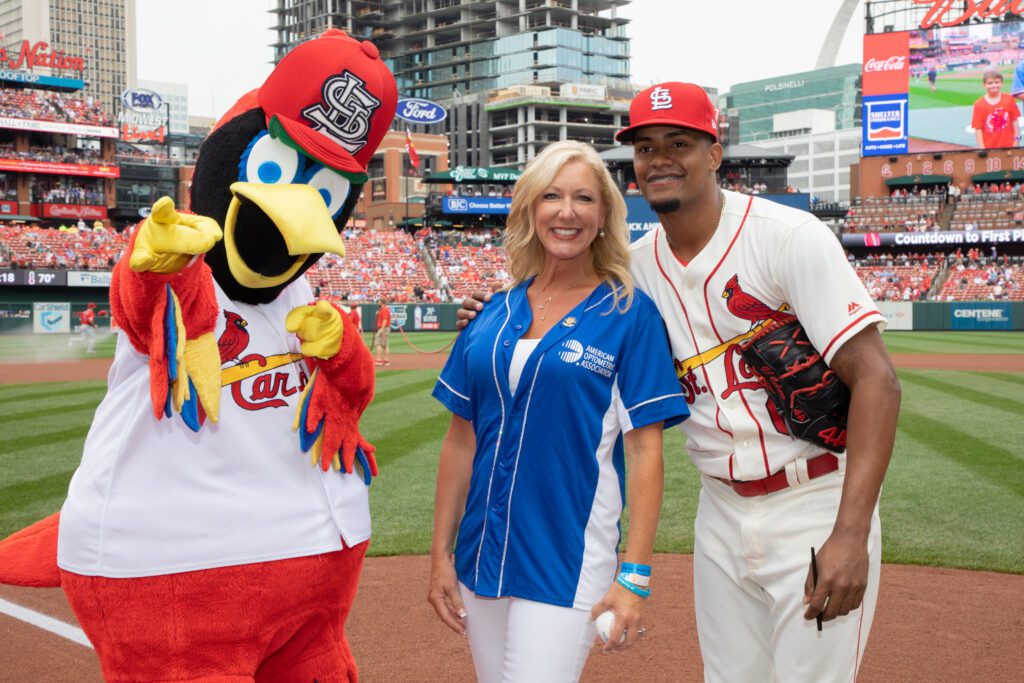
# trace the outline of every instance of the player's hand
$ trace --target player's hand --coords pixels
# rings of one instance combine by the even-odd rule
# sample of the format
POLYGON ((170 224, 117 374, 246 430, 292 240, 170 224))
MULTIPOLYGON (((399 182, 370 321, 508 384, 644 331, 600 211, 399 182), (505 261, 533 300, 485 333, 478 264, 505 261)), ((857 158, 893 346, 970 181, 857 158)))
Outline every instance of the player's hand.
POLYGON ((288 331, 297 335, 303 341, 300 348, 302 355, 324 359, 330 358, 337 354, 341 346, 343 335, 343 325, 340 312, 326 300, 320 300, 313 305, 299 306, 290 311, 286 317, 285 326, 288 331))
POLYGON ((450 553, 445 556, 437 559, 432 559, 432 566, 427 599, 441 620, 450 628, 457 633, 465 637, 466 633, 465 620, 467 613, 462 602, 457 576, 454 567, 454 558, 450 553))
POLYGON ((198 215, 177 213, 172 198, 164 196, 153 205, 150 215, 140 226, 129 261, 129 267, 136 272, 153 272, 167 275, 180 271, 194 255, 206 253, 222 236, 221 228, 213 219, 198 215))
POLYGON ((860 607, 867 585, 869 561, 866 535, 833 533, 816 554, 818 579, 816 588, 810 566, 805 583, 804 603, 807 607, 804 614, 804 619, 811 620, 822 614, 823 621, 829 621, 844 615, 860 607))
POLYGON ((634 645, 637 641, 645 599, 631 592, 617 583, 613 583, 609 590, 601 600, 592 607, 590 619, 595 620, 599 615, 608 610, 612 610, 616 615, 613 627, 609 638, 602 648, 604 653, 624 650, 634 645), (620 642, 624 630, 626 634, 625 642, 620 642))
POLYGON ((478 291, 470 294, 470 296, 464 299, 461 306, 457 311, 457 317, 456 328, 460 331, 466 328, 469 324, 476 316, 478 311, 482 311, 485 303, 490 301, 491 297, 491 293, 478 291))

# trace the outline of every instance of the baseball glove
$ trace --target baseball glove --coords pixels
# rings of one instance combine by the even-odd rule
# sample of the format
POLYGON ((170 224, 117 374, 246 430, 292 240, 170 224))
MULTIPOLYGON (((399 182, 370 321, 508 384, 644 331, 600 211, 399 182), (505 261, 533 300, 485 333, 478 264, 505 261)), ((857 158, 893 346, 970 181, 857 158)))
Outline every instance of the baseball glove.
POLYGON ((775 407, 790 435, 835 452, 844 452, 846 447, 847 421, 850 398, 849 390, 810 342, 803 327, 798 320, 770 322, 751 338, 741 343, 740 348, 743 357, 769 395, 769 408, 775 407))

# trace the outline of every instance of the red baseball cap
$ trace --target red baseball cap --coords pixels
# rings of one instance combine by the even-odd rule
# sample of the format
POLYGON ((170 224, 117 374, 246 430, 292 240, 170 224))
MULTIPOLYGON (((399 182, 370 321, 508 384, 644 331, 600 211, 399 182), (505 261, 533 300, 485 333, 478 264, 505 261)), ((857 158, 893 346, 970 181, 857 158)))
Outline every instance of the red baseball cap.
POLYGON ((391 125, 397 106, 397 87, 393 76, 381 59, 377 47, 368 41, 358 41, 339 29, 330 28, 316 38, 298 45, 279 62, 256 95, 258 105, 265 111, 270 134, 334 170, 359 176, 358 181, 364 181, 367 164, 391 125))
POLYGON ((678 82, 665 82, 650 87, 637 94, 633 99, 630 106, 630 125, 617 133, 614 138, 620 142, 631 143, 637 129, 647 126, 660 125, 689 128, 709 134, 717 141, 718 137, 717 111, 704 89, 695 84, 678 82))

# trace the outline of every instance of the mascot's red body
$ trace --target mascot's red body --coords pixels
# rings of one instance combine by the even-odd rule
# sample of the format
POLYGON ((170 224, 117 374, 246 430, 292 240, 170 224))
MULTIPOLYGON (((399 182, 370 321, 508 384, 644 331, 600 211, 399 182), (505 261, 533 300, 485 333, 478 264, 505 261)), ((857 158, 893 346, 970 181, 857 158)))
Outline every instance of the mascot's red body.
POLYGON ((358 421, 373 395, 373 360, 347 315, 325 301, 313 304, 303 272, 327 251, 344 254, 340 233, 366 180, 367 163, 391 124, 397 101, 396 84, 373 46, 333 29, 286 55, 261 88, 245 96, 218 124, 200 151, 192 184, 191 214, 179 214, 165 197, 137 230, 113 274, 110 306, 122 329, 106 395, 97 412, 62 512, 0 543, 0 581, 24 585, 61 585, 99 657, 108 681, 356 681, 356 669, 344 632, 369 537, 368 487, 377 470, 372 447, 359 434, 358 421))

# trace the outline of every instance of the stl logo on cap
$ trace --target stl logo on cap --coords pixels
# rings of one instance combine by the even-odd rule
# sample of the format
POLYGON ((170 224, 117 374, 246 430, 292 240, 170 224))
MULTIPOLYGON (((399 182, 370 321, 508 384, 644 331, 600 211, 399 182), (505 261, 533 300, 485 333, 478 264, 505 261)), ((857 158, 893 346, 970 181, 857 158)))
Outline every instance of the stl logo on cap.
POLYGON ((655 87, 650 93, 651 111, 671 109, 672 107, 672 97, 670 92, 668 89, 661 87, 655 87))
POLYGON ((325 104, 317 103, 305 109, 300 113, 313 125, 314 130, 326 135, 350 153, 355 154, 366 144, 372 113, 381 106, 381 101, 370 93, 365 87, 365 81, 346 69, 340 74, 332 76, 325 81, 322 88, 322 99, 325 104))

